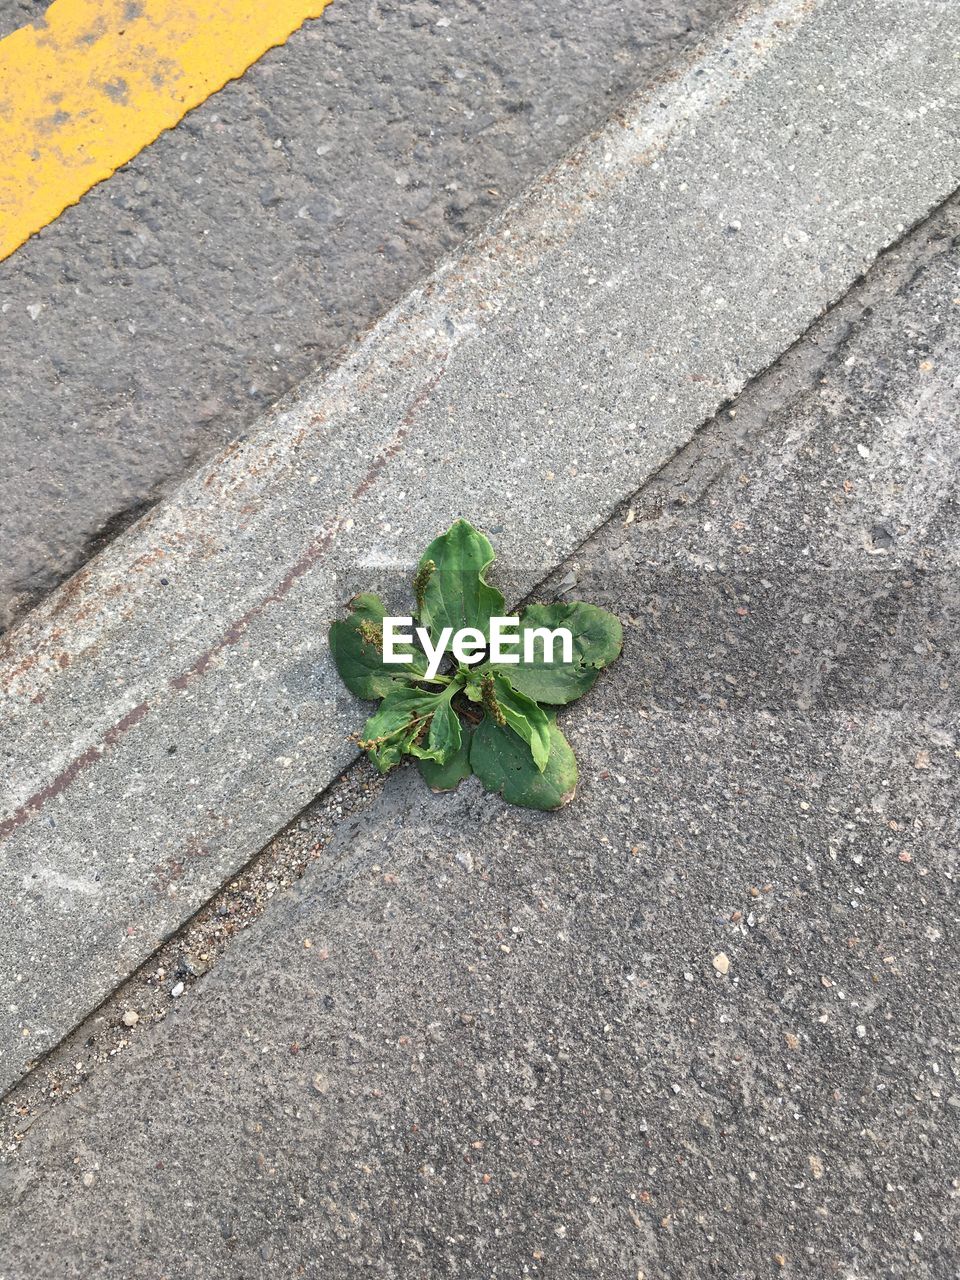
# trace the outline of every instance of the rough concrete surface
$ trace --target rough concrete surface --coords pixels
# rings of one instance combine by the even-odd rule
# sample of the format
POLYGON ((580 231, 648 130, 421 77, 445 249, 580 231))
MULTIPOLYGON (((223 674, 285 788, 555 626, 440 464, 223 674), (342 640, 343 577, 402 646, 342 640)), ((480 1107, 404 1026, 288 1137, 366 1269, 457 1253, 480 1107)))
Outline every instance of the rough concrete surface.
POLYGON ((190 479, 169 502, 77 576, 11 636, 0 671, 5 692, 2 898, 11 927, 0 942, 0 1077, 8 1083, 100 1000, 350 761, 356 716, 330 666, 325 640, 328 619, 383 566, 408 564, 436 533, 461 514, 493 535, 509 570, 500 580, 512 597, 558 562, 754 374, 766 367, 889 241, 960 179, 960 32, 943 5, 776 1, 744 20, 677 79, 636 102, 541 183, 491 231, 388 316, 337 372, 308 384, 264 420, 260 433, 190 479))
POLYGON ((5 37, 18 28, 41 19, 44 12, 48 6, 49 0, 0 0, 0 38, 5 37))
POLYGON ((625 623, 625 652, 592 693, 562 715, 583 774, 575 802, 554 816, 509 809, 471 782, 453 796, 431 796, 411 769, 392 777, 366 814, 350 818, 328 850, 177 1007, 63 1105, 35 1122, 4 1169, 0 1271, 5 1277, 252 1278, 603 1276, 671 1280, 708 1276, 944 1280, 958 1273, 960 1063, 957 1058, 958 623, 960 338, 954 210, 864 323, 814 335, 689 446, 547 585, 615 608, 625 623))
MULTIPOLYGON (((0 267, 0 630, 153 501, 192 464, 248 430, 268 404, 319 365, 325 365, 462 239, 604 118, 625 94, 639 88, 735 7, 733 0, 669 0, 652 5, 609 0, 492 0, 336 1, 319 21, 310 23, 49 226, 0 267)), ((0 0, 0 35, 41 15, 44 4, 0 0)))

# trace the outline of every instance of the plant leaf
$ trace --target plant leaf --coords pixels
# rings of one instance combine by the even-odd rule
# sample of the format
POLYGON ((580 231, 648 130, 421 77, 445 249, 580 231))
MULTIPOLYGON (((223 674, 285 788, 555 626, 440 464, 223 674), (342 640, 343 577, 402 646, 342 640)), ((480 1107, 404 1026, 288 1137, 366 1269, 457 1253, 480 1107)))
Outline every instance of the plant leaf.
POLYGON ((504 675, 494 673, 494 688, 497 702, 509 727, 528 744, 532 758, 539 772, 543 772, 547 764, 551 747, 550 728, 548 718, 535 701, 514 689, 504 675))
POLYGON ((469 758, 472 735, 472 728, 468 725, 461 725, 461 741, 457 750, 442 764, 423 758, 418 759, 417 765, 426 782, 434 792, 445 792, 454 790, 462 781, 471 775, 472 771, 469 758))
POLYGON ((521 614, 518 640, 508 647, 520 657, 519 664, 499 664, 477 668, 480 675, 488 669, 506 676, 513 688, 540 703, 566 704, 575 700, 592 687, 601 669, 616 659, 622 649, 622 627, 618 617, 601 608, 581 602, 563 602, 552 604, 531 604, 521 614), (534 661, 526 664, 523 659, 524 635, 536 628, 568 627, 572 636, 572 663, 561 663, 559 646, 555 647, 558 660, 550 663, 544 661, 545 647, 541 639, 535 640, 534 661))
POLYGON ((362 593, 350 601, 351 617, 332 622, 329 633, 330 650, 339 674, 350 691, 358 697, 370 700, 386 696, 393 690, 423 679, 427 668, 427 658, 417 649, 409 646, 409 662, 404 665, 384 664, 382 653, 382 641, 375 638, 373 631, 381 627, 385 609, 378 597, 370 593, 362 593))
POLYGON ((464 627, 475 627, 488 635, 490 617, 503 614, 505 603, 501 592, 485 582, 485 572, 496 556, 489 540, 463 519, 455 522, 447 532, 433 541, 424 553, 419 564, 419 572, 423 572, 431 561, 435 566, 424 584, 420 621, 428 627, 435 644, 443 627, 452 626, 454 635, 464 627))
POLYGON ((437 693, 406 687, 396 687, 386 696, 377 711, 367 720, 360 744, 381 772, 385 773, 399 761, 404 753, 411 751, 430 718, 447 697, 446 693, 437 693))
POLYGON ((430 727, 425 745, 414 742, 410 748, 410 754, 424 760, 432 760, 441 766, 454 756, 461 746, 461 727, 459 718, 450 704, 449 696, 441 694, 430 723, 430 727))
POLYGON ((561 807, 573 799, 578 779, 576 760, 567 740, 553 722, 549 727, 551 741, 549 758, 543 773, 537 769, 525 744, 511 730, 498 726, 490 717, 486 717, 473 733, 470 751, 470 763, 486 790, 500 793, 507 802, 525 807, 543 810, 553 810, 561 807))
POLYGON ((482 702, 483 697, 480 670, 490 670, 485 663, 483 668, 472 668, 465 673, 461 667, 461 673, 463 677, 463 683, 462 692, 469 701, 476 703, 482 702))
POLYGON ((361 592, 354 596, 348 603, 348 608, 359 618, 369 620, 379 624, 385 615, 385 607, 380 599, 376 594, 368 592, 361 592))

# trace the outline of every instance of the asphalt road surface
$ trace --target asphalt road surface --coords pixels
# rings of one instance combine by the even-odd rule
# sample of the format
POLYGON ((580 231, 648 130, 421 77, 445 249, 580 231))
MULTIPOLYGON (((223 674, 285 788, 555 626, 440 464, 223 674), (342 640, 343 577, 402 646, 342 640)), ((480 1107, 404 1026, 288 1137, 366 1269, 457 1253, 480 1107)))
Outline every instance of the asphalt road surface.
MULTIPOLYGON (((737 6, 732 0, 665 0, 661 3, 497 0, 490 4, 338 0, 304 27, 31 240, 0 266, 0 631, 159 497, 192 463, 245 432, 262 410, 310 370, 329 363, 439 259, 608 114, 622 96, 649 81, 737 6)), ((44 8, 21 2, 0 4, 0 33, 7 33, 44 8)))
POLYGON ((218 964, 124 1051, 90 1061, 111 1035, 92 1018, 54 1073, 44 1067, 11 1098, 23 1137, 3 1168, 0 1272, 20 1280, 98 1275, 126 1280, 261 1277, 566 1277, 945 1280, 957 1271, 958 1129, 956 864, 958 848, 958 449, 957 206, 953 202, 897 253, 666 467, 544 587, 614 608, 625 622, 624 656, 560 720, 580 759, 581 787, 573 804, 551 816, 510 809, 471 780, 452 796, 432 796, 411 768, 392 775, 366 812, 353 815, 295 888, 279 894, 218 964), (63 1083, 75 1096, 50 1109, 63 1083))

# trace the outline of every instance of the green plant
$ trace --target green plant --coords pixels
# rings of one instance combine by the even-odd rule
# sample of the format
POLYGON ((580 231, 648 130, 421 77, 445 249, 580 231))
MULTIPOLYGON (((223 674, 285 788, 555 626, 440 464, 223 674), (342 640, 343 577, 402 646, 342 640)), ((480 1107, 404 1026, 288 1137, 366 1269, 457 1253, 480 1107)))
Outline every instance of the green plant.
MULTIPOLYGON (((434 791, 449 791, 474 772, 487 790, 501 793, 509 803, 545 810, 558 808, 572 800, 578 777, 575 755, 556 723, 556 709, 577 699, 594 685, 600 671, 620 654, 623 633, 618 618, 603 609, 580 602, 528 605, 519 616, 519 637, 512 647, 521 661, 496 665, 485 658, 472 665, 458 664, 448 653, 446 669, 429 678, 427 657, 414 643, 399 648, 404 664, 391 666, 383 661, 383 604, 375 595, 363 593, 349 602, 350 616, 331 625, 330 646, 337 669, 348 688, 360 698, 383 700, 367 722, 359 744, 384 774, 407 754, 416 758, 421 772, 434 791), (567 627, 572 635, 572 661, 548 662, 545 647, 526 662, 522 638, 529 629, 567 627)), ((462 519, 427 547, 413 579, 419 624, 427 629, 430 645, 437 646, 444 628, 476 628, 488 637, 491 618, 504 615, 504 596, 485 579, 495 551, 487 538, 462 519)))

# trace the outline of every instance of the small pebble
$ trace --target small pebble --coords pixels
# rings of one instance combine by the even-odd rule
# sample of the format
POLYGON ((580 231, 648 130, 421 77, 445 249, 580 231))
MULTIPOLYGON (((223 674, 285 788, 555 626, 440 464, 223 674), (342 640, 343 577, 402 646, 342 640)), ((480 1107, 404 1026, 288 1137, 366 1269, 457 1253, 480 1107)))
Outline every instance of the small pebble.
POLYGON ((184 993, 185 987, 184 982, 180 981, 171 988, 171 997, 175 999, 179 997, 184 993))
POLYGON ((139 1014, 135 1011, 131 1009, 124 1012, 121 1019, 122 1023, 127 1027, 134 1027, 139 1021, 139 1014))
POLYGON ((88 1170, 82 1176, 82 1180, 83 1186, 88 1188, 92 1186, 94 1182, 94 1174, 88 1170))
POLYGON ((730 962, 729 957, 722 952, 715 956, 712 963, 716 971, 722 975, 726 975, 729 971, 730 967, 730 962))

